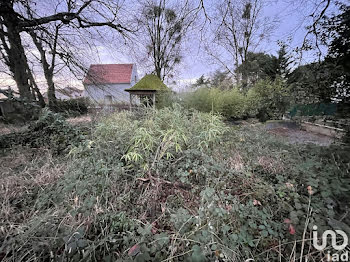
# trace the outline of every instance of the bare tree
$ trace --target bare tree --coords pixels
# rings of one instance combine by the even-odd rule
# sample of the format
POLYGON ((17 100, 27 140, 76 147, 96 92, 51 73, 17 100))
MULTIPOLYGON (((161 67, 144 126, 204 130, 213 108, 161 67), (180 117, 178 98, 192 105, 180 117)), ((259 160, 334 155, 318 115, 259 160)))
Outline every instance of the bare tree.
POLYGON ((288 42, 294 42, 293 46, 289 46, 293 49, 294 57, 295 58, 293 62, 297 65, 310 62, 310 58, 313 57, 320 62, 325 55, 327 50, 322 44, 322 43, 319 31, 324 18, 333 13, 338 13, 337 5, 343 2, 345 3, 349 0, 339 0, 335 1, 327 0, 316 0, 312 1, 306 0, 281 0, 286 6, 288 16, 292 16, 295 23, 294 27, 289 30, 286 34, 286 38, 289 38, 288 42))
POLYGON ((160 79, 171 78, 176 67, 181 61, 183 53, 183 43, 187 33, 194 22, 200 9, 200 6, 192 7, 189 1, 178 1, 176 6, 165 0, 149 0, 141 3, 141 16, 136 19, 140 27, 138 38, 146 51, 143 58, 148 58, 152 61, 153 71, 160 79))
MULTIPOLYGON (((39 36, 34 30, 29 31, 29 32, 36 47, 40 54, 40 62, 42 66, 48 89, 47 94, 50 109, 56 108, 55 84, 53 79, 54 75, 54 72, 56 64, 57 48, 57 44, 59 36, 59 30, 62 25, 63 24, 55 25, 54 33, 53 42, 48 41, 43 34, 39 36), (49 47, 49 51, 51 55, 51 61, 48 60, 47 53, 44 46, 45 41, 49 47)), ((44 30, 40 31, 43 32, 44 30)))
MULTIPOLYGON (((42 14, 33 11, 35 4, 30 1, 10 0, 0 0, 0 36, 1 44, 0 49, 3 59, 11 72, 13 77, 16 82, 21 98, 32 100, 34 98, 32 90, 38 90, 33 82, 33 75, 29 68, 25 50, 23 45, 21 32, 29 32, 36 40, 40 40, 36 32, 45 26, 53 23, 58 22, 76 29, 84 29, 100 27, 107 27, 117 31, 122 34, 131 31, 122 25, 118 20, 118 13, 119 7, 117 1, 109 0, 75 0, 57 1, 57 5, 55 11, 50 15, 42 14), (24 8, 25 12, 21 12, 24 8)), ((45 74, 53 70, 49 64, 42 60, 45 74)), ((35 43, 43 58, 43 54, 40 50, 41 41, 36 41, 35 43)), ((50 84, 52 89, 53 85, 50 84)))
POLYGON ((319 34, 319 27, 328 10, 332 7, 331 0, 319 0, 314 3, 312 8, 312 12, 310 14, 308 18, 312 20, 310 24, 306 26, 307 32, 306 32, 301 46, 296 48, 296 50, 300 55, 300 60, 302 59, 303 51, 316 50, 319 63, 322 57, 322 51, 320 47, 321 41, 319 34))
POLYGON ((229 72, 236 77, 237 82, 240 80, 240 76, 234 72, 236 68, 247 60, 248 53, 254 51, 259 44, 269 36, 274 26, 274 21, 272 21, 267 17, 263 17, 262 9, 264 4, 263 0, 241 0, 237 1, 227 0, 223 0, 217 7, 217 16, 221 18, 217 20, 214 36, 213 43, 206 47, 207 53, 229 72))

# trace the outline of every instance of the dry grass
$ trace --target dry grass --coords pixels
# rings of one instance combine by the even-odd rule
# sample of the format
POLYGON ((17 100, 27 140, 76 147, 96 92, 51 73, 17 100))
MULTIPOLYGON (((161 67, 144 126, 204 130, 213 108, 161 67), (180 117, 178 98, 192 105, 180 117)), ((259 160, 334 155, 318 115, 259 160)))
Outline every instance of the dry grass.
POLYGON ((0 158, 0 166, 2 167, 0 173, 0 200, 1 204, 0 213, 0 223, 5 226, 2 226, 0 234, 8 234, 20 224, 25 222, 35 215, 35 210, 33 210, 33 206, 36 200, 38 193, 47 187, 53 185, 64 173, 65 168, 63 163, 58 163, 57 159, 53 159, 49 151, 45 149, 33 149, 21 147, 17 147, 7 151, 0 158))
POLYGON ((261 167, 267 172, 274 174, 282 173, 284 170, 284 168, 282 160, 273 158, 268 156, 262 156, 258 157, 258 162, 261 167))
POLYGON ((73 125, 86 125, 90 123, 91 123, 92 119, 93 118, 89 115, 83 115, 81 116, 68 118, 67 121, 69 123, 73 125))
POLYGON ((27 129, 27 125, 19 125, 5 124, 0 122, 0 135, 4 135, 12 133, 25 131, 27 129))
POLYGON ((228 160, 228 167, 237 171, 242 171, 244 170, 244 166, 245 164, 243 158, 240 154, 239 152, 235 151, 232 155, 228 160))

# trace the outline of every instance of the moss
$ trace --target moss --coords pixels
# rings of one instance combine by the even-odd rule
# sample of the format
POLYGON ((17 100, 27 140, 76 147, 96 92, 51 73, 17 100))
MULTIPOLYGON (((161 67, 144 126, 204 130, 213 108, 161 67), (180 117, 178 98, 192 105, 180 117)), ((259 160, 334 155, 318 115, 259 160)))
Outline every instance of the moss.
POLYGON ((170 89, 160 80, 158 76, 150 74, 145 76, 139 81, 139 82, 132 87, 133 88, 126 89, 126 91, 141 90, 149 90, 166 91, 170 91, 170 89))

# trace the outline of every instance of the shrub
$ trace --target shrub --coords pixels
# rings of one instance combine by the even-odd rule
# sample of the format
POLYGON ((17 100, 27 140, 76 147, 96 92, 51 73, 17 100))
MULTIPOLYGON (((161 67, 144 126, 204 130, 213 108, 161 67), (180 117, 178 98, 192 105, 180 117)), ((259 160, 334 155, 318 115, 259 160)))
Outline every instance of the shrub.
POLYGON ((147 120, 145 124, 134 130, 133 138, 131 139, 132 143, 128 151, 123 157, 127 162, 142 163, 143 168, 147 169, 154 166, 163 159, 177 158, 184 150, 195 149, 204 150, 210 148, 213 144, 218 143, 219 137, 223 134, 226 129, 219 116, 211 114, 205 114, 197 112, 189 114, 176 104, 173 108, 167 108, 155 113, 150 113, 146 117, 147 120))
POLYGON ((288 98, 289 100, 289 94, 288 89, 281 79, 277 78, 277 79, 273 81, 267 80, 260 81, 253 87, 247 92, 246 99, 246 107, 245 109, 248 115, 253 116, 257 116, 261 121, 265 121, 269 119, 280 119, 287 109, 289 105, 288 98))
POLYGON ((211 112, 213 108, 213 103, 211 102, 210 89, 208 88, 200 88, 198 89, 192 93, 185 93, 187 94, 183 96, 183 104, 188 108, 193 108, 199 111, 204 112, 211 112))
POLYGON ((245 94, 236 88, 225 90, 217 88, 200 88, 193 92, 186 95, 183 101, 184 105, 188 108, 194 108, 200 111, 207 112, 213 111, 222 115, 228 119, 241 119, 247 117, 258 117, 262 122, 272 118, 277 119, 281 117, 288 107, 288 90, 281 79, 276 79, 275 81, 263 80, 265 81, 260 81, 245 94))
POLYGON ((41 110, 41 107, 37 103, 33 102, 28 102, 24 100, 17 98, 13 97, 13 98, 0 101, 1 105, 0 112, 0 122, 8 123, 13 124, 17 124, 21 123, 22 124, 30 121, 37 120, 41 110))
POLYGON ((157 109, 161 109, 165 107, 169 107, 176 103, 176 96, 172 91, 168 90, 169 91, 158 91, 156 95, 156 107, 157 109))
POLYGON ((239 119, 244 118, 246 114, 244 106, 245 106, 246 100, 245 96, 238 90, 238 89, 234 88, 232 89, 223 91, 222 96, 222 114, 227 117, 230 118, 239 119))
POLYGON ((65 114, 67 116, 76 116, 85 114, 88 112, 88 108, 89 104, 88 100, 89 99, 81 97, 83 98, 78 98, 66 100, 57 100, 55 111, 61 113, 65 114))
POLYGON ((235 88, 228 90, 223 90, 216 88, 200 88, 192 93, 188 93, 184 100, 184 105, 189 108, 193 108, 200 111, 205 112, 212 112, 218 113, 230 119, 231 118, 236 119, 243 118, 245 114, 244 109, 245 97, 239 90, 235 88))
POLYGON ((83 138, 84 131, 67 123, 62 115, 57 113, 54 113, 44 108, 41 113, 38 120, 31 123, 27 131, 0 136, 1 148, 7 148, 18 145, 28 146, 34 148, 46 147, 56 154, 66 153, 71 145, 79 143, 83 138))

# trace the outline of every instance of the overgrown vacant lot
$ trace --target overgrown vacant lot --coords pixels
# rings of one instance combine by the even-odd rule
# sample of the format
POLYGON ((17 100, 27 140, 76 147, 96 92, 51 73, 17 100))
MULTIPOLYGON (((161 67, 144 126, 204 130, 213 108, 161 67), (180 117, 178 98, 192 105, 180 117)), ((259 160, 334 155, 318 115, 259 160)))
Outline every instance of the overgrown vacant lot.
POLYGON ((56 114, 46 112, 39 121, 10 148, 3 149, 1 157, 0 197, 1 201, 0 260, 7 261, 243 261, 250 259, 257 261, 298 261, 301 255, 308 257, 309 261, 321 261, 327 254, 314 249, 310 243, 312 226, 317 225, 319 229, 341 229, 350 234, 348 209, 350 184, 349 169, 350 157, 348 147, 339 145, 326 147, 311 145, 292 145, 265 131, 262 125, 235 127, 226 125, 219 116, 185 110, 175 105, 172 109, 168 108, 139 114, 127 112, 112 115, 99 121, 89 130, 70 126, 56 114), (33 141, 35 136, 35 143, 28 143, 28 136, 33 141))

